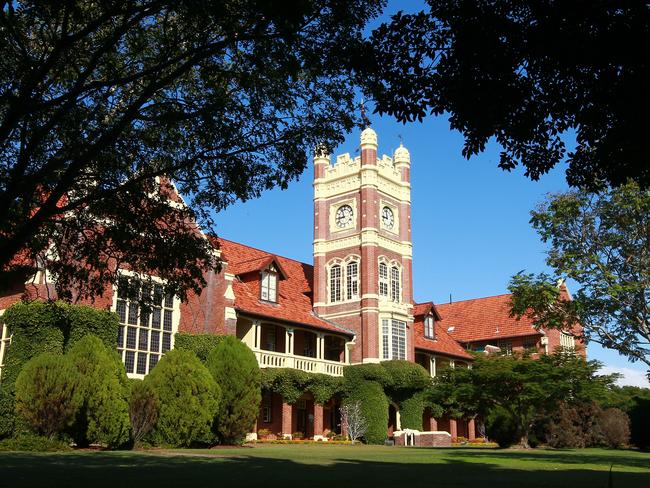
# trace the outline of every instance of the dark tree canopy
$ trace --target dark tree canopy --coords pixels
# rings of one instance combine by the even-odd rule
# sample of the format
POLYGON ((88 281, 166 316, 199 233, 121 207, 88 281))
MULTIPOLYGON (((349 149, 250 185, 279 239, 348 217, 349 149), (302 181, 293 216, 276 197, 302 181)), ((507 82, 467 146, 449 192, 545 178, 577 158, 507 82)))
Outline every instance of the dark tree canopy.
POLYGON ((195 230, 194 221, 209 229, 210 213, 238 200, 247 200, 274 186, 284 187, 304 171, 309 151, 318 144, 336 145, 355 124, 353 80, 348 67, 358 57, 363 27, 381 8, 381 0, 304 0, 299 2, 147 0, 92 2, 85 0, 51 2, 33 1, 1 1, 0 18, 0 273, 16 272, 19 264, 48 261, 62 294, 71 283, 84 286, 79 292, 94 295, 114 278, 115 267, 127 262, 136 271, 157 273, 177 295, 202 284, 201 270, 217 265, 207 241, 195 230), (163 176, 174 183, 189 205, 170 205, 166 196, 174 188, 160 188, 154 177, 163 176))
POLYGON ((647 156, 646 139, 650 129, 647 114, 650 109, 650 8, 645 1, 582 0, 578 1, 539 0, 528 2, 505 0, 428 0, 429 10, 413 14, 398 14, 374 31, 370 43, 375 54, 373 63, 368 63, 362 81, 375 101, 377 112, 391 114, 402 122, 421 120, 428 114, 448 114, 451 127, 460 131, 466 139, 462 154, 468 158, 483 151, 492 137, 502 148, 499 166, 506 171, 522 164, 529 178, 536 180, 565 158, 568 163, 567 181, 572 186, 594 189, 605 184, 617 186, 631 178, 643 187, 650 185, 650 167, 647 156), (562 137, 576 135, 576 148, 566 146, 562 137))

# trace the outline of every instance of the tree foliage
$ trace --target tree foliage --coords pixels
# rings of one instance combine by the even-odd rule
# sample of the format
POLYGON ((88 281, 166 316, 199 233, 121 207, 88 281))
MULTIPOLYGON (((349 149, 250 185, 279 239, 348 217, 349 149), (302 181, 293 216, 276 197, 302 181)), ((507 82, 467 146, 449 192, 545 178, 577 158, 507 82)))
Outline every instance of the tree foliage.
POLYGON ((244 441, 246 434, 253 431, 260 410, 261 394, 261 386, 260 369, 255 356, 248 346, 232 335, 223 339, 208 357, 206 366, 219 386, 222 393, 214 424, 215 432, 222 444, 240 444, 244 441))
POLYGON ((208 370, 191 351, 173 350, 165 354, 161 360, 145 379, 157 393, 160 401, 159 415, 152 435, 158 444, 176 446, 189 446, 195 443, 212 443, 211 427, 220 402, 221 390, 208 370))
POLYGON ((537 327, 570 328, 578 321, 583 325, 586 338, 614 350, 634 361, 639 360, 650 366, 650 190, 641 190, 633 182, 618 188, 601 193, 571 192, 551 196, 532 213, 531 223, 545 242, 550 244, 546 262, 556 272, 555 278, 545 274, 536 275, 521 273, 512 278, 510 289, 512 293, 512 313, 518 316, 529 315, 537 327), (570 278, 580 285, 572 300, 559 300, 560 290, 554 286, 557 278, 570 278))
POLYGON ((131 438, 136 447, 153 428, 157 421, 160 407, 158 395, 150 383, 140 380, 133 380, 131 384, 131 389, 129 403, 129 415, 131 427, 131 438))
POLYGON ((82 402, 82 397, 79 393, 79 387, 81 379, 79 372, 70 359, 63 355, 51 353, 43 353, 27 362, 16 381, 16 410, 30 425, 37 433, 52 439, 74 423, 76 414, 82 402))
POLYGON ((88 0, 46 2, 23 0, 4 3, 0 13, 0 271, 6 276, 33 272, 33 265, 48 264, 60 296, 97 295, 115 278, 116 269, 126 262, 134 272, 148 273, 153 269, 175 295, 183 297, 188 289, 198 290, 204 284, 202 270, 217 266, 210 244, 197 232, 196 221, 210 228, 210 211, 257 196, 264 190, 277 186, 284 188, 304 171, 308 154, 317 144, 338 145, 356 121, 351 61, 359 58, 362 31, 367 21, 378 13, 381 0, 316 0, 272 4, 256 0, 92 2, 88 0), (168 203, 175 187, 188 199, 189 207, 168 203))
POLYGON ((650 166, 647 161, 645 138, 650 127, 644 115, 650 108, 647 92, 650 67, 650 9, 645 1, 618 2, 594 1, 565 2, 559 1, 520 2, 511 0, 428 0, 428 10, 406 15, 400 12, 373 32, 370 45, 375 57, 366 66, 361 81, 375 101, 377 112, 393 115, 400 121, 422 120, 427 114, 448 114, 451 128, 459 130, 466 139, 462 154, 468 158, 483 151, 491 137, 502 146, 499 168, 511 170, 521 163, 530 178, 535 180, 565 159, 568 163, 567 180, 571 186, 594 188, 604 183, 618 186, 631 178, 646 187, 650 184, 650 166), (568 150, 565 138, 575 133, 576 147, 568 150))

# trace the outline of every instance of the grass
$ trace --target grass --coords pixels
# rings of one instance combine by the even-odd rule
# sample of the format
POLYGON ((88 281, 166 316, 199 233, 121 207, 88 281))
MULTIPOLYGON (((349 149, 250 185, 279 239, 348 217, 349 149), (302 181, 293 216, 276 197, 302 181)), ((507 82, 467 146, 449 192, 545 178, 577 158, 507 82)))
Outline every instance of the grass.
POLYGON ((209 450, 171 450, 131 452, 0 453, 0 486, 23 487, 31 486, 102 487, 136 486, 177 487, 229 486, 244 487, 326 487, 371 486, 375 488, 403 486, 414 487, 448 486, 453 487, 571 487, 608 488, 609 466, 613 464, 612 487, 650 487, 650 453, 637 451, 593 449, 573 450, 510 450, 459 448, 449 449, 424 449, 375 446, 266 445, 252 448, 229 448, 209 450))

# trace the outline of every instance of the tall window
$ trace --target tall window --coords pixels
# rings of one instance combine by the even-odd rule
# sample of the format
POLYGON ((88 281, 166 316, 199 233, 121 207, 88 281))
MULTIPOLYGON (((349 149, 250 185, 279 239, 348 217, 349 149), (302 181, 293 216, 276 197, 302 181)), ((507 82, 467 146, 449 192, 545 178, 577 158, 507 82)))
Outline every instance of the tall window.
POLYGON ((382 353, 383 359, 406 359, 406 324, 405 322, 393 319, 382 319, 382 353))
POLYGON ((273 270, 262 270, 261 295, 261 299, 266 301, 277 302, 277 273, 273 270))
POLYGON ((347 264, 346 269, 346 286, 347 298, 348 300, 358 298, 358 264, 355 260, 347 264))
POLYGON ((146 375, 157 363, 161 356, 172 348, 172 338, 177 328, 175 317, 179 313, 177 301, 172 295, 164 295, 162 285, 157 284, 152 287, 124 277, 119 281, 115 306, 115 310, 119 317, 120 325, 118 330, 117 349, 123 360, 127 373, 133 375, 146 375), (150 311, 144 310, 140 305, 140 298, 145 297, 152 298, 153 306, 150 311), (128 289, 137 291, 129 294, 128 289))
POLYGON ((425 317, 424 324, 424 333, 425 337, 430 339, 434 339, 434 321, 433 316, 429 315, 425 317))
POLYGON ((391 291, 391 300, 395 302, 400 302, 400 272, 398 266, 391 266, 391 277, 390 281, 391 291))
POLYGON ((564 332, 560 332, 560 343, 561 347, 567 350, 571 350, 575 349, 575 341, 573 335, 564 332))
POLYGON ((341 291, 341 266, 337 264, 330 267, 330 302, 338 302, 342 300, 341 291))
POLYGON ((379 265, 379 293, 380 297, 388 298, 389 285, 388 274, 388 267, 386 263, 382 262, 379 265))
MULTIPOLYGON (((9 335, 8 327, 0 322, 0 378, 1 380, 1 375, 4 364, 4 359, 6 355, 7 350, 11 342, 11 335, 9 335)), ((2 320, 1 315, 0 316, 0 320, 2 320)))

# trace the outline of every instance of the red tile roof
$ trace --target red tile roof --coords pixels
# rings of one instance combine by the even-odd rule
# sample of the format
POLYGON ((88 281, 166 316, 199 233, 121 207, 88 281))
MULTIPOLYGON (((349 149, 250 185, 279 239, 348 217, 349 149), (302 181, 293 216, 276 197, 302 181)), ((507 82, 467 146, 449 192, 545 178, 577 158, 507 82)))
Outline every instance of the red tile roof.
POLYGON ((260 269, 261 263, 268 263, 271 259, 275 260, 286 278, 278 281, 278 303, 262 301, 260 297, 260 280, 250 280, 244 281, 236 278, 233 284, 233 289, 235 296, 235 307, 238 311, 255 316, 265 317, 352 336, 353 332, 315 315, 313 311, 312 296, 313 266, 227 240, 219 238, 218 243, 222 253, 222 258, 228 263, 226 271, 237 276, 248 273, 256 269, 260 269))
POLYGON ((434 333, 435 339, 429 339, 424 336, 424 317, 433 307, 432 301, 420 304, 415 304, 414 309, 414 326, 415 348, 424 350, 448 356, 469 360, 474 359, 460 344, 450 337, 442 323, 438 319, 434 323, 434 333))
POLYGON ((449 304, 441 304, 437 305, 438 310, 442 317, 441 324, 453 339, 460 342, 471 342, 490 339, 496 339, 523 336, 538 335, 543 334, 534 328, 531 320, 527 317, 523 317, 519 320, 509 315, 510 294, 460 301, 449 304))

